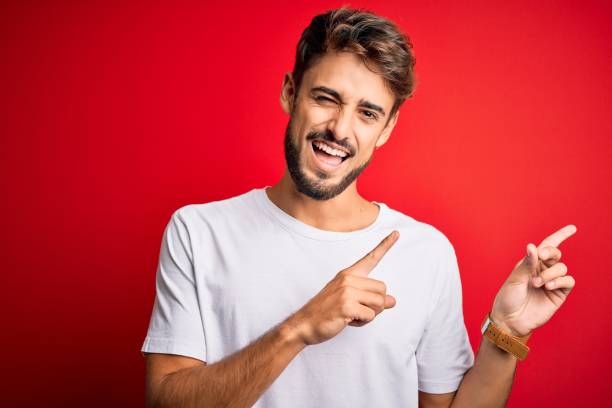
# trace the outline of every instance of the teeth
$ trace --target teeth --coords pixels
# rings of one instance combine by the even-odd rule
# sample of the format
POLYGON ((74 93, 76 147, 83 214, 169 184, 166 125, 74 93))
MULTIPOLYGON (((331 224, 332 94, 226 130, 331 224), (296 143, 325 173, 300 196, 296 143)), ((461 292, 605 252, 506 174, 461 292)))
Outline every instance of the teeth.
POLYGON ((343 158, 347 157, 347 153, 345 152, 331 147, 322 142, 315 142, 314 145, 321 150, 322 150, 331 155, 337 156, 343 158))

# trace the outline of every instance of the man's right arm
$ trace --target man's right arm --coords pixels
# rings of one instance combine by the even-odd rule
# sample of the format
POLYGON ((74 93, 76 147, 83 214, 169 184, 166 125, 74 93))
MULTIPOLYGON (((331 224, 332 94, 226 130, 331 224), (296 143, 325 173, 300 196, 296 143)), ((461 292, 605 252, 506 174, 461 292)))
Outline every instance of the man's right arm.
POLYGON ((149 407, 188 407, 203 406, 244 407, 252 406, 261 395, 286 367, 290 362, 305 346, 293 328, 284 323, 269 331, 248 346, 214 364, 208 365, 198 360, 186 357, 172 355, 151 353, 146 354, 147 368, 147 402, 149 407))
POLYGON ((191 407, 200 406, 251 407, 303 348, 329 340, 349 325, 358 327, 368 323, 384 310, 395 306, 396 299, 386 293, 386 285, 382 282, 368 277, 369 273, 399 237, 399 233, 395 232, 390 234, 375 248, 354 264, 340 272, 304 306, 284 321, 244 348, 210 365, 191 358, 165 354, 147 353, 147 402, 150 407, 191 407))

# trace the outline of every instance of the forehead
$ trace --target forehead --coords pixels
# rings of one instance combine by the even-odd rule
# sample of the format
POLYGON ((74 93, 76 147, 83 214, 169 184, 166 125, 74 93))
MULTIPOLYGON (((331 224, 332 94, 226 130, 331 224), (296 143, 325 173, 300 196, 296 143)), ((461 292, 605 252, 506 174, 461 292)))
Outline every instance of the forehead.
POLYGON ((386 84, 382 76, 371 71, 363 62, 360 56, 347 52, 328 52, 304 73, 301 88, 308 92, 312 87, 323 86, 333 89, 338 92, 347 103, 360 100, 366 100, 383 106, 388 113, 394 101, 394 95, 386 84))

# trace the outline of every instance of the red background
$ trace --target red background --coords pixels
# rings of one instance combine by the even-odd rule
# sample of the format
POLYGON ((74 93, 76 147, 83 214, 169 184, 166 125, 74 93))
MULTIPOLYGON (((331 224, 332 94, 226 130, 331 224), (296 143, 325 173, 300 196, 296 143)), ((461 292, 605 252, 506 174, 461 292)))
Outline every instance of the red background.
MULTIPOLYGON (((278 103, 283 74, 292 68, 294 52, 300 33, 314 15, 342 3, 309 1, 307 5, 262 2, 238 4, 102 2, 4 2, 0 7, 1 170, 2 192, 2 313, 1 405, 134 406, 144 405, 144 361, 140 353, 153 302, 155 273, 162 231, 172 212, 180 206, 230 197, 278 181, 284 168, 282 137, 287 120, 278 103)), ((474 348, 480 341, 478 327, 495 294, 529 242, 536 243, 565 224, 574 223, 579 232, 562 245, 563 259, 578 284, 562 309, 531 338, 531 356, 519 366, 509 407, 603 405, 609 382, 610 352, 610 243, 611 104, 612 8, 603 1, 475 2, 353 2, 393 19, 410 35, 415 46, 419 84, 415 96, 404 105, 394 135, 360 179, 361 194, 440 228, 455 246, 463 281, 465 319, 474 348)))

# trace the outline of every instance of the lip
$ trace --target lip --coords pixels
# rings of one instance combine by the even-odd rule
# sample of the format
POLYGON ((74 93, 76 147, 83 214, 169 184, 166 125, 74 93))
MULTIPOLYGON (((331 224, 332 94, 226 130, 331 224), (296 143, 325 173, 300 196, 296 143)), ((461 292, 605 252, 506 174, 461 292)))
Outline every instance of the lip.
POLYGON ((347 161, 350 159, 350 156, 345 159, 336 166, 331 165, 323 161, 318 158, 315 152, 315 148, 313 145, 314 140, 313 142, 310 142, 310 148, 314 163, 321 170, 325 172, 334 172, 341 168, 345 163, 347 161))

